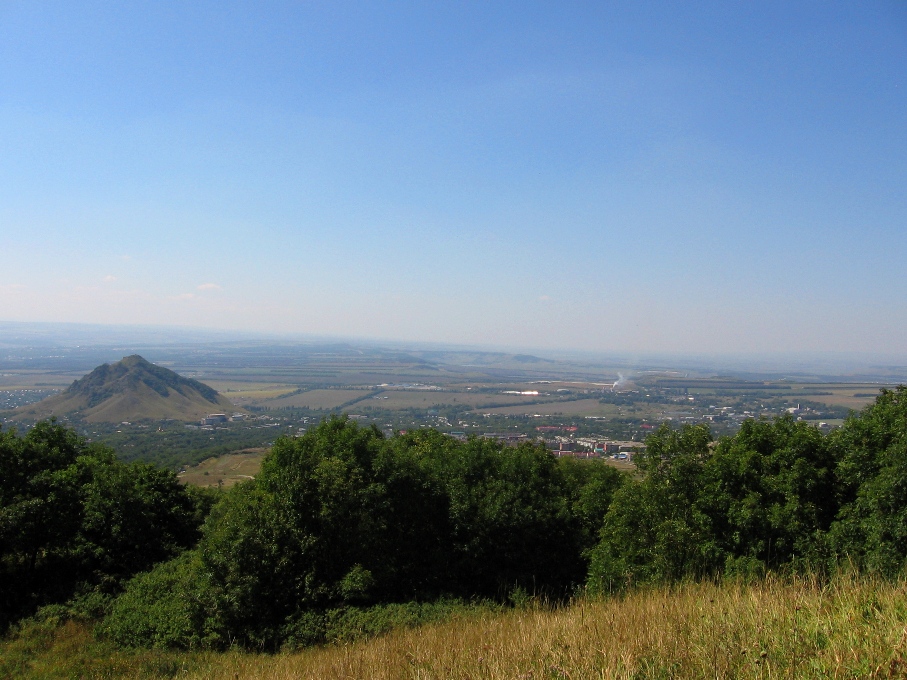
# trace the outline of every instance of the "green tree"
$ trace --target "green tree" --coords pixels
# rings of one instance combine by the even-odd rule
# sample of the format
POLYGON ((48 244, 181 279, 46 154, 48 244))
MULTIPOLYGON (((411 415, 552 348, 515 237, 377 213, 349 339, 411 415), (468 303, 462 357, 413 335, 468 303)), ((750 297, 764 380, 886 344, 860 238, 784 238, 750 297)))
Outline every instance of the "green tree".
POLYGON ((628 474, 619 470, 600 459, 579 459, 571 457, 563 457, 558 460, 558 464, 567 484, 571 513, 579 526, 583 553, 587 553, 596 545, 605 516, 610 508, 615 493, 628 478, 628 474))
POLYGON ((893 575, 903 570, 907 561, 907 387, 900 386, 895 390, 883 390, 874 403, 850 418, 833 436, 833 443, 840 457, 837 473, 841 491, 842 507, 831 533, 831 542, 841 558, 849 558, 868 570, 893 575))
POLYGON ((835 475, 836 459, 826 437, 815 427, 786 416, 771 421, 745 421, 736 435, 721 439, 707 465, 707 483, 704 493, 704 509, 711 517, 722 548, 727 554, 730 568, 735 563, 759 570, 772 569, 795 562, 810 562, 814 569, 823 559, 824 537, 838 509, 838 496, 835 475))
POLYGON ((664 426, 647 439, 648 453, 637 458, 642 478, 619 489, 604 520, 600 542, 592 553, 589 584, 594 590, 612 590, 637 581, 670 581, 689 576, 698 577, 720 573, 754 575, 770 569, 820 566, 827 558, 827 532, 837 511, 839 494, 835 476, 836 459, 834 450, 819 429, 786 416, 772 421, 745 421, 738 433, 713 444, 705 426, 686 426, 676 431, 664 426))
POLYGON ((486 439, 472 438, 454 448, 455 455, 437 455, 436 466, 450 502, 451 556, 447 580, 460 594, 499 597, 515 588, 561 596, 583 578, 581 526, 571 512, 568 483, 554 457, 541 446, 521 445, 514 449, 486 439))
POLYGON ((53 422, 41 422, 21 438, 14 431, 0 432, 0 557, 0 625, 5 625, 42 604, 66 601, 69 597, 91 591, 115 593, 130 576, 187 548, 198 539, 198 507, 171 473, 140 464, 128 465, 118 462, 110 450, 87 443, 72 431, 53 422))
POLYGON ((593 591, 606 592, 622 588, 631 583, 651 581, 670 581, 689 575, 699 576, 713 572, 722 561, 711 518, 703 507, 702 497, 706 484, 705 467, 710 456, 711 433, 706 426, 685 426, 677 431, 664 425, 646 439, 647 451, 635 456, 642 478, 623 485, 617 490, 603 523, 599 544, 592 550, 588 584, 593 591))
POLYGON ((114 638, 126 643, 222 646, 237 644, 256 649, 274 649, 287 640, 317 642, 331 611, 411 600, 431 600, 448 595, 505 597, 515 588, 561 595, 583 578, 581 530, 571 512, 570 487, 555 459, 542 448, 528 446, 512 449, 491 441, 475 439, 462 443, 431 430, 386 440, 376 428, 365 428, 345 419, 331 418, 298 438, 277 440, 255 481, 237 486, 215 508, 204 527, 204 536, 194 552, 133 581, 115 606, 107 626, 114 638), (165 619, 172 615, 184 624, 174 629, 165 619), (171 583, 172 589, 154 588, 154 583, 171 583))

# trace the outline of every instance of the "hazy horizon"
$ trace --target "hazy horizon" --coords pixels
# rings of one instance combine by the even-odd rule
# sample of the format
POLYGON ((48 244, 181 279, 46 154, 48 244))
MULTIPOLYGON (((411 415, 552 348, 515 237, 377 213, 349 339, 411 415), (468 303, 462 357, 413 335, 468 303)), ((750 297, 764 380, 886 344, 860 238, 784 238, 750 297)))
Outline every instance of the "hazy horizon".
MULTIPOLYGON (((879 380, 887 382, 907 380, 907 356, 852 352, 689 353, 675 352, 588 351, 566 348, 550 349, 521 345, 462 344, 348 336, 318 336, 310 334, 271 334, 182 326, 150 325, 117 325, 40 322, 11 322, 0 318, 0 349, 31 348, 51 348, 107 350, 108 362, 122 359, 118 351, 132 352, 146 349, 238 346, 295 348, 306 351, 310 348, 338 346, 407 352, 532 355, 548 361, 598 365, 629 371, 690 371, 751 377, 755 379, 777 377, 806 377, 879 380)), ((87 357, 96 357, 96 353, 90 351, 87 357)))
POLYGON ((891 0, 870 4, 836 2, 697 3, 693 6, 525 3, 481 6, 254 3, 133 4, 5 3, 0 11, 0 316, 7 321, 187 327, 211 331, 643 356, 906 357, 907 155, 907 5, 891 0))

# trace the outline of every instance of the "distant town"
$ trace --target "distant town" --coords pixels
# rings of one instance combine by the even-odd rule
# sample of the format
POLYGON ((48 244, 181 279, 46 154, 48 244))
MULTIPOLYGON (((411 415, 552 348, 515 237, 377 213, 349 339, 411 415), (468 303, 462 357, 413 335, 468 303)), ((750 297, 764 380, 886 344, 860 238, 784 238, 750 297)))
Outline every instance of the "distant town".
POLYGON ((645 448, 646 437, 659 427, 705 423, 716 437, 733 434, 746 419, 772 419, 783 415, 829 431, 873 400, 881 389, 895 385, 898 376, 809 376, 720 375, 706 370, 676 370, 549 360, 529 355, 486 352, 392 350, 380 347, 341 345, 248 346, 208 345, 122 347, 84 346, 47 349, 39 347, 23 348, 0 357, 0 417, 7 427, 28 427, 27 409, 67 390, 105 359, 111 363, 130 353, 140 353, 155 366, 173 371, 200 388, 218 395, 218 405, 194 396, 194 409, 207 408, 198 416, 181 416, 177 406, 158 407, 147 413, 116 418, 86 415, 88 411, 54 412, 54 416, 93 441, 105 442, 126 460, 151 458, 176 470, 209 457, 240 451, 264 451, 280 436, 300 436, 324 418, 340 414, 389 435, 429 427, 461 440, 474 435, 514 446, 526 442, 543 445, 556 456, 603 458, 627 465, 645 448))

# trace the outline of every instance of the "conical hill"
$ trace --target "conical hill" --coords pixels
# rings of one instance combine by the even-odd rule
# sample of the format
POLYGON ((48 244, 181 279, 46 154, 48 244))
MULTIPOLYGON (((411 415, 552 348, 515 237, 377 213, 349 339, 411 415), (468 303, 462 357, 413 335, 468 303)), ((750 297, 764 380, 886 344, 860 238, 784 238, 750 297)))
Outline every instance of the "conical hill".
POLYGON ((31 405, 15 410, 15 419, 38 419, 53 416, 76 416, 88 422, 117 422, 150 419, 163 419, 170 418, 183 421, 193 421, 213 412, 231 411, 235 408, 232 403, 208 385, 192 379, 185 378, 171 370, 151 363, 138 355, 132 355, 112 364, 103 364, 72 384, 63 392, 31 405))

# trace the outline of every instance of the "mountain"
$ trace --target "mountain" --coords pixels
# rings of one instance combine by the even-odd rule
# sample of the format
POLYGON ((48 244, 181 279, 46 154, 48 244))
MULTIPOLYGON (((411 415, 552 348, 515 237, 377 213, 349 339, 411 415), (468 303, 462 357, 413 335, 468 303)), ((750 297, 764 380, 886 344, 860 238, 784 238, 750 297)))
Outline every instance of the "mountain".
POLYGON ((231 411, 235 409, 233 404, 211 387, 195 380, 185 378, 170 370, 153 364, 138 355, 132 355, 112 364, 102 364, 61 393, 15 411, 14 419, 39 419, 52 416, 75 415, 89 422, 117 422, 137 420, 171 418, 184 421, 196 420, 210 413, 231 411))

